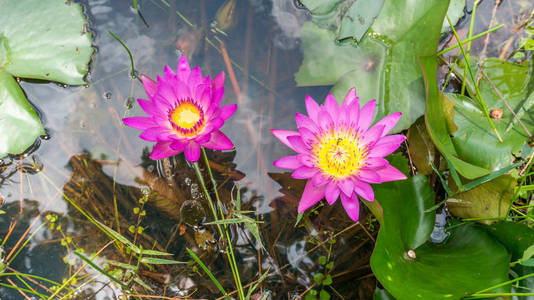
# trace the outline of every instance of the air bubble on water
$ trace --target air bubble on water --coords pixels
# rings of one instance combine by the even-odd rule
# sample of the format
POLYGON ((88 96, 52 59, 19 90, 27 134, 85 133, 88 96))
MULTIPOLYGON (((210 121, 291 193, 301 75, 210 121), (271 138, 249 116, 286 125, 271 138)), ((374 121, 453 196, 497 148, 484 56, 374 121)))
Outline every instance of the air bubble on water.
POLYGON ((192 182, 191 178, 188 177, 184 179, 185 184, 188 186, 190 186, 192 182))
POLYGON ((104 98, 108 100, 110 100, 112 95, 112 93, 110 92, 105 92, 104 94, 104 98))

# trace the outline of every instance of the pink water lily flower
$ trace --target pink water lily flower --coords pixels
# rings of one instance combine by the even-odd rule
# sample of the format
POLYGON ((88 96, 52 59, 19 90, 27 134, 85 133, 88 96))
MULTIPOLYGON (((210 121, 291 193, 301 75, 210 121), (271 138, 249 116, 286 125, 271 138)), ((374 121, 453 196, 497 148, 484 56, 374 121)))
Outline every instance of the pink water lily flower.
POLYGON ((218 150, 228 150, 233 148, 233 144, 228 137, 219 130, 227 119, 235 112, 237 105, 233 104, 219 107, 224 94, 224 72, 211 80, 209 76, 204 77, 198 65, 192 71, 186 58, 183 54, 179 61, 176 74, 170 67, 166 66, 164 70, 164 77, 158 76, 156 82, 145 76, 141 78, 149 100, 138 99, 139 106, 150 116, 124 118, 123 122, 129 126, 143 131, 140 135, 141 139, 157 143, 150 155, 150 159, 160 159, 184 152, 186 159, 195 163, 199 158, 202 147, 218 150))
POLYGON ((323 198, 331 205, 340 197, 344 208, 351 219, 357 222, 359 215, 359 207, 358 196, 368 201, 374 201, 374 193, 370 184, 375 184, 390 181, 407 179, 404 174, 390 165, 384 157, 396 150, 405 139, 405 136, 399 134, 387 136, 401 117, 401 113, 394 113, 387 116, 370 128, 375 113, 376 101, 372 100, 365 104, 361 109, 355 89, 351 89, 345 97, 343 104, 339 106, 335 98, 330 94, 326 98, 324 105, 319 105, 310 96, 306 96, 306 108, 309 116, 297 113, 296 120, 298 131, 282 130, 271 130, 279 140, 298 154, 275 160, 274 165, 281 168, 294 170, 291 176, 298 179, 308 179, 298 207, 298 212, 302 213, 323 198))

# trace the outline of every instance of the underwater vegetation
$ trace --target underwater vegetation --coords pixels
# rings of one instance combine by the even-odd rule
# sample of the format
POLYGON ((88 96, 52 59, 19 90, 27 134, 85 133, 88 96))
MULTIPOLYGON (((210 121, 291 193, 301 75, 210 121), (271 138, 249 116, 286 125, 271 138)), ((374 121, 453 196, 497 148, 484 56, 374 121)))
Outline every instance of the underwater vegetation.
POLYGON ((533 61, 534 3, 526 0, 397 0, 393 1, 343 0, 187 0, 0 1, 0 299, 476 299, 485 298, 534 299, 534 106, 534 66, 533 61))

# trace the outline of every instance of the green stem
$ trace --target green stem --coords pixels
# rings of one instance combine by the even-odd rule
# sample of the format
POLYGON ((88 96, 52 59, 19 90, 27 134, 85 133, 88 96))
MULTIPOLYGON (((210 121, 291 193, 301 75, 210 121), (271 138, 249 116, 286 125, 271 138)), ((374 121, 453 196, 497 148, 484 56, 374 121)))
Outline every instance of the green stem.
MULTIPOLYGON (((222 209, 222 204, 219 197, 218 192, 217 184, 212 172, 207 155, 205 149, 201 147, 206 167, 213 186, 214 193, 217 201, 217 205, 219 209, 219 212, 221 216, 221 219, 225 219, 224 213, 222 209)), ((224 224, 225 233, 228 245, 229 250, 232 258, 231 265, 233 262, 236 272, 238 285, 237 287, 239 291, 240 297, 244 295, 244 291, 242 285, 239 274, 231 241, 227 228, 228 224, 224 224)))
MULTIPOLYGON (((237 288, 239 292, 240 299, 244 299, 244 294, 242 288, 241 283, 235 262, 235 257, 234 257, 230 239, 228 234, 223 234, 223 230, 220 224, 216 224, 221 237, 226 238, 226 242, 228 247, 230 251, 226 251, 228 259, 235 282, 237 288)), ((199 167, 198 162, 194 162, 193 164, 197 177, 206 196, 209 205, 215 220, 215 221, 219 221, 218 215, 214 206, 210 195, 207 189, 199 167)), ((213 176, 210 177, 213 178, 213 176)))
POLYGON ((111 31, 109 30, 107 31, 125 48, 129 56, 131 64, 131 74, 132 78, 136 78, 134 64, 133 57, 128 47, 111 31))

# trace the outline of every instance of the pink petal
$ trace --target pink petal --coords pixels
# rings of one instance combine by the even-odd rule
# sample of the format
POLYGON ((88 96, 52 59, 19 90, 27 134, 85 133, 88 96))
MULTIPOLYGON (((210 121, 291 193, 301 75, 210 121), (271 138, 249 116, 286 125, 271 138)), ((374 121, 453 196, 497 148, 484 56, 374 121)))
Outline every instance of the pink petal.
POLYGON ((312 146, 313 144, 318 142, 316 137, 314 133, 308 129, 306 128, 299 128, 299 131, 301 135, 301 137, 304 143, 309 146, 312 146))
POLYGON ((342 204, 345 210, 348 215, 353 221, 357 222, 359 218, 359 203, 357 197, 353 195, 351 197, 347 197, 344 193, 341 193, 340 196, 342 204))
POLYGON ((200 145, 194 142, 189 142, 185 147, 184 152, 186 159, 191 162, 197 162, 200 156, 200 145))
POLYGON ((363 134, 362 141, 362 146, 365 146, 369 145, 371 146, 377 143, 382 135, 382 134, 384 130, 384 125, 376 125, 363 134))
POLYGON ((382 181, 383 182, 408 179, 407 178, 401 171, 400 171, 392 166, 388 164, 388 165, 382 167, 376 170, 382 181))
POLYGON ((190 86, 195 86, 202 83, 203 79, 202 72, 199 66, 195 66, 195 67, 191 72, 189 77, 187 81, 184 81, 190 86))
POLYGON ((150 101, 149 101, 142 99, 137 99, 138 102, 140 106, 147 114, 152 115, 159 114, 160 112, 156 106, 150 101))
POLYGON ((218 130, 212 132, 210 138, 208 142, 202 144, 205 148, 217 150, 228 150, 233 149, 234 145, 231 141, 225 134, 218 130))
POLYGON ((368 157, 365 161, 366 166, 373 169, 381 167, 389 163, 387 160, 382 157, 368 157))
POLYGON ((174 72, 169 66, 165 66, 164 69, 164 76, 166 80, 171 80, 175 79, 176 74, 174 72))
POLYGON ((342 180, 338 182, 338 186, 344 194, 348 196, 352 195, 353 191, 354 185, 353 181, 350 179, 345 179, 347 180, 342 180))
POLYGON ((211 136, 211 133, 207 133, 209 134, 200 134, 192 140, 201 145, 202 145, 206 143, 210 140, 211 136))
POLYGON ((294 170, 299 168, 303 165, 302 164, 298 158, 298 155, 295 155, 291 156, 287 156, 274 161, 273 165, 280 168, 288 169, 292 169, 294 170))
POLYGON ((170 143, 170 148, 176 151, 183 151, 185 147, 188 143, 187 141, 175 141, 170 143))
POLYGON ((295 116, 296 123, 298 128, 306 128, 315 133, 318 133, 319 131, 319 127, 308 117, 304 115, 297 112, 295 116))
POLYGON ((299 154, 298 157, 300 162, 304 165, 309 167, 313 167, 314 165, 314 159, 308 154, 299 154))
POLYGON ((318 115, 320 111, 320 107, 317 103, 311 96, 307 95, 305 101, 306 109, 311 120, 317 123, 318 117, 318 115))
POLYGON ((175 96, 172 100, 171 105, 175 103, 177 99, 181 99, 183 100, 188 98, 192 98, 194 95, 191 93, 195 92, 191 90, 190 86, 181 81, 175 81, 169 83, 172 84, 173 91, 175 96))
POLYGON ((331 181, 327 183, 325 189, 325 197, 329 205, 333 205, 337 200, 340 194, 340 190, 338 187, 336 182, 335 181, 331 181))
POLYGON ((144 130, 156 126, 152 118, 148 117, 128 117, 130 118, 126 118, 122 119, 125 125, 129 126, 136 129, 144 130))
POLYGON ((335 118, 339 113, 339 106, 336 99, 335 99, 333 95, 329 93, 326 98, 324 105, 325 108, 332 118, 335 118))
POLYGON ((154 147, 150 155, 150 159, 155 160, 173 156, 178 154, 182 152, 182 150, 173 150, 170 146, 171 142, 158 142, 154 147))
POLYGON ((381 178, 375 170, 365 168, 361 168, 358 172, 356 176, 356 178, 365 182, 370 183, 382 183, 381 178))
POLYGON ((385 117, 379 121, 373 126, 377 126, 381 125, 385 126, 383 131, 382 136, 384 136, 392 130, 395 126, 399 120, 402 114, 403 113, 398 112, 397 113, 393 113, 385 117))
POLYGON ((358 124, 358 128, 362 131, 366 131, 369 127, 374 117, 374 115, 376 107, 376 100, 371 100, 364 105, 360 112, 360 116, 358 124))
POLYGON ((343 102, 343 107, 347 107, 355 101, 358 102, 359 99, 356 94, 356 90, 357 89, 354 88, 350 89, 345 98, 343 102))
POLYGON ((322 109, 319 115, 318 116, 318 123, 321 129, 328 129, 332 127, 334 124, 333 120, 329 113, 326 110, 322 109))
POLYGON ((177 68, 177 77, 183 82, 187 82, 191 72, 189 64, 186 57, 182 54, 179 60, 179 62, 177 68))
POLYGON ((206 134, 218 130, 224 125, 224 121, 220 117, 216 117, 210 120, 209 120, 207 125, 204 129, 203 132, 206 134))
POLYGON ((142 139, 147 141, 156 142, 158 141, 158 135, 160 134, 161 128, 162 127, 152 127, 143 131, 139 136, 142 139))
POLYGON ((292 179, 293 178, 298 179, 307 179, 313 177, 318 171, 319 173, 318 169, 314 168, 306 167, 307 166, 302 166, 298 168, 291 174, 292 179))
POLYGON ((291 136, 299 136, 301 135, 297 132, 288 130, 283 130, 271 129, 272 134, 277 138, 283 143, 290 148, 295 151, 296 151, 289 141, 288 142, 288 137, 291 136))
POLYGON ((193 99, 200 104, 201 107, 205 110, 210 107, 211 103, 211 85, 205 84, 200 84, 195 88, 193 96, 193 99))
POLYGON ((156 94, 158 87, 157 83, 155 81, 144 75, 141 75, 141 79, 146 92, 150 99, 156 94))
POLYGON ((391 136, 386 136, 380 139, 371 149, 369 153, 369 157, 383 157, 388 155, 395 151, 406 138, 405 136, 401 135, 389 135, 391 136))
POLYGON ((215 77, 212 81, 212 90, 217 90, 221 88, 224 88, 224 84, 225 76, 224 72, 221 72, 220 74, 215 77))
MULTIPOLYGON (((312 178, 312 183, 317 187, 322 186, 328 182, 328 178, 322 174, 323 173, 318 171, 312 178)), ((316 169, 318 168, 313 168, 316 169)))
POLYGON ((154 97, 154 102, 159 101, 165 104, 166 106, 173 107, 176 101, 177 96, 175 92, 175 88, 168 82, 164 81, 159 75, 158 77, 159 84, 157 93, 154 97))
POLYGON ((299 153, 307 153, 309 152, 308 148, 304 143, 300 135, 298 136, 291 136, 287 137, 288 140, 294 150, 299 153))
POLYGON ((226 105, 221 107, 220 110, 220 116, 223 120, 227 120, 236 110, 237 108, 237 104, 229 104, 231 105, 226 105))
POLYGON ((361 113, 359 104, 357 101, 353 101, 348 107, 345 111, 348 111, 348 116, 344 118, 347 118, 351 127, 358 127, 358 124, 360 119, 361 113))
POLYGON ((319 201, 324 197, 324 187, 316 187, 312 184, 310 180, 307 181, 307 182, 298 207, 298 213, 302 213, 303 212, 315 204, 319 201))
POLYGON ((218 88, 220 89, 213 90, 211 99, 210 110, 213 106, 213 108, 218 108, 221 102, 224 95, 224 88, 218 88))
POLYGON ((374 201, 374 192, 370 184, 367 183, 362 181, 356 180, 354 182, 354 190, 357 194, 363 198, 368 201, 374 201))

